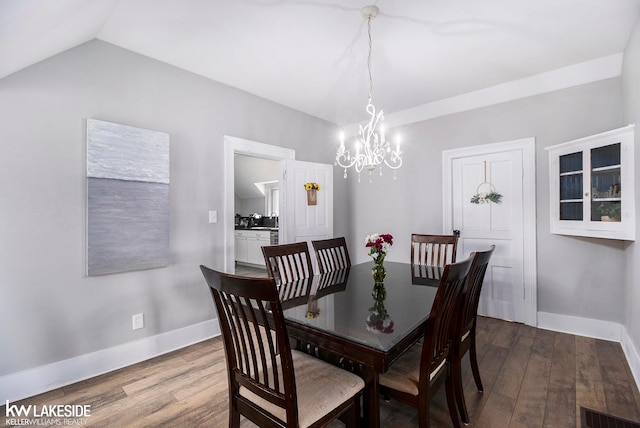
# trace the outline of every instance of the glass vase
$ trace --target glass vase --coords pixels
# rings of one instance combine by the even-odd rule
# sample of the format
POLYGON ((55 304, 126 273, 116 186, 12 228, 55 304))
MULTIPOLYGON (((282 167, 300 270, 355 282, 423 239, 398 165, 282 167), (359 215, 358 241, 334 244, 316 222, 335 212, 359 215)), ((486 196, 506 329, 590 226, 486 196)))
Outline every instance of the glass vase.
POLYGON ((374 259, 374 265, 372 269, 372 275, 375 283, 383 283, 386 276, 386 270, 383 263, 384 263, 385 253, 379 253, 377 258, 374 259))

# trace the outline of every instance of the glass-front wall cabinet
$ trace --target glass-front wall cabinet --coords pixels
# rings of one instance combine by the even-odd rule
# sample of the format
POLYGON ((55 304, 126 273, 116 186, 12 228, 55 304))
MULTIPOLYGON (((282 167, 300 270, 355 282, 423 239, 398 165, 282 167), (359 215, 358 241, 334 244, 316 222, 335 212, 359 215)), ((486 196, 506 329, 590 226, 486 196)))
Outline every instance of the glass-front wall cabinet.
POLYGON ((630 125, 623 128, 549 147, 550 175, 550 195, 551 233, 628 240, 635 240, 634 167, 634 126, 630 125))

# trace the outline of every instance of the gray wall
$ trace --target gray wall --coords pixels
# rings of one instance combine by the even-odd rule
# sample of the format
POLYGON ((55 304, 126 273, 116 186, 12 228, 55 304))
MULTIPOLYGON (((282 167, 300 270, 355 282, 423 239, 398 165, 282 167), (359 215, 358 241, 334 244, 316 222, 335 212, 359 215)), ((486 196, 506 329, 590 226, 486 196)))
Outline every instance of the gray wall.
POLYGON ((0 343, 0 376, 95 351, 205 321, 214 317, 213 305, 197 265, 202 264, 223 268, 223 134, 294 149, 299 160, 332 162, 324 146, 335 137, 335 126, 260 98, 102 42, 92 41, 0 80, 0 178, 2 193, 0 200, 0 326, 0 343), (166 268, 87 278, 85 274, 85 189, 86 163, 85 118, 93 118, 170 133, 171 145, 171 265, 166 268), (144 312, 146 329, 131 330, 131 315, 144 312), (209 224, 207 210, 219 210, 218 224, 209 224))
MULTIPOLYGON (((640 222, 637 217, 640 212, 640 187, 638 178, 640 173, 640 150, 638 146, 640 142, 640 19, 636 24, 625 51, 625 59, 623 67, 623 83, 624 93, 625 123, 636 123, 635 136, 636 210, 636 231, 640 234, 640 222)), ((640 249, 635 242, 630 244, 626 253, 626 292, 625 299, 626 307, 624 324, 636 350, 640 351, 640 249)))
POLYGON ((389 260, 408 260, 410 233, 440 233, 442 226, 441 192, 442 180, 441 152, 446 149, 514 140, 529 137, 536 137, 536 158, 538 266, 538 311, 597 319, 622 323, 623 315, 620 306, 624 298, 624 243, 620 241, 571 237, 549 234, 549 219, 548 155, 544 147, 623 126, 621 78, 616 78, 422 122, 400 129, 405 153, 404 163, 396 182, 388 172, 381 178, 374 174, 372 185, 363 175, 361 183, 350 177, 352 232, 349 236, 350 250, 356 262, 368 259, 363 243, 366 235, 375 232, 388 232, 394 235, 396 242, 388 256, 389 260))
POLYGON ((265 197, 259 198, 250 198, 240 199, 240 204, 236 206, 236 211, 243 216, 248 216, 254 213, 260 213, 258 214, 268 215, 268 213, 265 213, 265 197))

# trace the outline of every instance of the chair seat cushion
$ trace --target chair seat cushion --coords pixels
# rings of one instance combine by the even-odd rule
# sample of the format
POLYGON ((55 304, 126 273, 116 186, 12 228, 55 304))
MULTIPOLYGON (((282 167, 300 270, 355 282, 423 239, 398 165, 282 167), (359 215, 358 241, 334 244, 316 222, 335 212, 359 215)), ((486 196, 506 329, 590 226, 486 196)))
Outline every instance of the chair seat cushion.
MULTIPOLYGON (((390 369, 379 377, 379 384, 388 388, 398 391, 407 393, 411 395, 418 396, 419 392, 420 364, 422 351, 422 343, 417 343, 408 350, 396 361, 391 365, 390 369)), ((432 380, 444 366, 447 361, 443 359, 441 363, 429 374, 429 379, 432 380)))
MULTIPOLYGON (((297 396, 299 419, 300 428, 309 426, 360 392, 364 387, 364 382, 359 376, 299 351, 292 350, 297 396)), ((270 403, 243 387, 240 387, 239 394, 273 414, 273 415, 286 422, 286 413, 284 409, 270 403)))

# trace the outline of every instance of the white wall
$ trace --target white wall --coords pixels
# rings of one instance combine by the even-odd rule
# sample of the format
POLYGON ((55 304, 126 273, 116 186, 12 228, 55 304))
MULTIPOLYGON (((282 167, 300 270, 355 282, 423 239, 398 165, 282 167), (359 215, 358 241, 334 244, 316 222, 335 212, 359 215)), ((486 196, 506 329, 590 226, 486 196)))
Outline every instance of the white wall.
POLYGON ((237 205, 236 210, 243 216, 248 216, 254 213, 265 214, 265 197, 259 198, 250 198, 240 199, 239 210, 237 205))
MULTIPOLYGON (((636 147, 635 151, 636 181, 640 172, 640 151, 637 146, 640 142, 640 19, 636 24, 625 51, 625 58, 623 66, 623 83, 625 123, 635 123, 635 141, 636 147)), ((640 249, 637 242, 630 244, 626 252, 626 279, 625 283, 626 291, 625 297, 624 324, 631 343, 636 350, 640 350, 640 249)), ((633 355, 633 351, 629 350, 627 355, 636 380, 640 385, 640 357, 637 353, 633 355)), ((636 211, 640 206, 640 188, 636 187, 636 211)), ((636 217, 636 229, 639 230, 640 224, 638 217, 636 217)))
POLYGON ((331 162, 331 154, 324 146, 336 133, 333 125, 235 89, 99 41, 92 41, 0 80, 0 183, 0 326, 0 376, 83 355, 211 320, 214 316, 213 305, 198 265, 223 268, 223 219, 219 217, 217 224, 208 224, 208 209, 223 213, 223 134, 294 149, 298 159, 331 162), (85 277, 85 182, 86 168, 85 117, 167 132, 171 139, 171 265, 167 268, 94 277, 85 277), (133 332, 131 328, 131 315, 144 312, 146 328, 133 332))
POLYGON ((621 78, 615 78, 537 96, 413 124, 400 129, 405 153, 404 162, 396 182, 387 170, 382 178, 374 174, 372 185, 363 175, 361 184, 353 177, 349 178, 350 204, 353 231, 349 236, 350 251, 355 262, 368 260, 363 243, 366 235, 375 232, 393 233, 396 243, 389 254, 388 260, 408 260, 410 233, 438 233, 442 231, 441 188, 441 151, 446 149, 536 137, 538 274, 538 311, 622 323, 624 315, 620 308, 625 297, 624 274, 624 243, 619 241, 551 235, 549 231, 548 155, 544 147, 623 126, 621 78))

